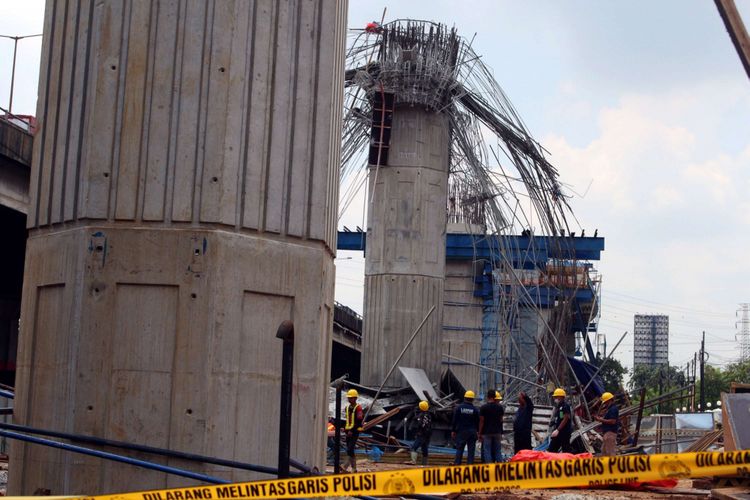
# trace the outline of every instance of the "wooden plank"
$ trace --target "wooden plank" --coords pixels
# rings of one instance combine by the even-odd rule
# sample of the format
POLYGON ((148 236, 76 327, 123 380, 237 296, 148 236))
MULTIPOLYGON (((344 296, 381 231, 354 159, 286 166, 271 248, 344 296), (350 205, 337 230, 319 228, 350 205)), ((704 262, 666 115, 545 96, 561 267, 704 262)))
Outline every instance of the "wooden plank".
POLYGON ((362 428, 363 431, 366 431, 372 427, 379 424, 388 419, 396 415, 401 409, 397 407, 384 414, 372 419, 364 424, 362 428))
POLYGON ((750 500, 750 490, 746 487, 732 487, 728 488, 719 488, 710 490, 710 498, 721 500, 750 500))

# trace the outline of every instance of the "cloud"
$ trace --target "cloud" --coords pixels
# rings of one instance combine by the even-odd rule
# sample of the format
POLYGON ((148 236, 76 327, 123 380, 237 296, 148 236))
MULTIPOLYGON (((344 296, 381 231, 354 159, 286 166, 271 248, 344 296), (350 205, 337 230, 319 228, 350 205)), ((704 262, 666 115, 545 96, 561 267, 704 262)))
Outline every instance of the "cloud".
MULTIPOLYGON (((585 197, 570 200, 577 217, 585 228, 597 227, 607 241, 607 248, 598 266, 604 275, 604 288, 639 298, 642 305, 614 306, 609 309, 606 296, 603 305, 603 326, 611 331, 632 325, 632 312, 640 308, 674 315, 687 311, 727 311, 727 318, 693 313, 689 320, 674 321, 670 335, 677 339, 696 338, 702 328, 715 327, 730 336, 733 310, 737 303, 749 300, 746 284, 750 278, 750 270, 744 264, 750 239, 747 227, 750 222, 750 140, 742 128, 733 128, 727 133, 726 123, 746 122, 750 112, 750 93, 736 82, 714 79, 652 93, 632 93, 621 96, 614 105, 602 108, 595 114, 596 126, 594 137, 580 145, 574 130, 548 135, 541 140, 571 191, 581 193, 591 184, 585 197)), ((675 359, 690 356, 696 347, 689 342, 676 342, 671 350, 675 359)), ((633 360, 620 356, 628 366, 633 360)), ((574 93, 573 100, 584 98, 574 93)))

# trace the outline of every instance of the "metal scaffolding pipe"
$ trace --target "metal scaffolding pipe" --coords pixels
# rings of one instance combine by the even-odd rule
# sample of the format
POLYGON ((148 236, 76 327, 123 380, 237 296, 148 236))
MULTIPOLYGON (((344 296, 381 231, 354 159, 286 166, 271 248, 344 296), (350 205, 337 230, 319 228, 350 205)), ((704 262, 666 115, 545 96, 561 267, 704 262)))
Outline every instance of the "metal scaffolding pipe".
MULTIPOLYGON (((273 475, 277 475, 277 468, 222 459, 177 451, 170 450, 89 436, 40 429, 21 425, 0 422, 0 429, 41 435, 69 440, 75 442, 86 443, 95 445, 112 447, 190 461, 206 463, 273 475)), ((292 460, 290 464, 299 469, 305 465, 292 460)))
POLYGON ((0 435, 9 438, 52 447, 64 450, 128 464, 175 475, 197 480, 213 484, 227 484, 232 482, 230 481, 206 475, 172 467, 123 456, 111 453, 91 449, 75 445, 62 443, 55 441, 26 435, 6 430, 0 430, 0 435))

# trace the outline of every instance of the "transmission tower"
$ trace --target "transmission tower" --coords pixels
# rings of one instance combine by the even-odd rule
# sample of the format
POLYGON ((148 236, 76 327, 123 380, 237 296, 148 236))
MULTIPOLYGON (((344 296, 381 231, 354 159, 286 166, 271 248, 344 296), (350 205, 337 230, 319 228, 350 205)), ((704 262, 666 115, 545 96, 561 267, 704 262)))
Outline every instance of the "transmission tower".
POLYGON ((741 319, 735 323, 739 329, 739 333, 737 335, 737 339, 740 344, 740 360, 743 362, 750 360, 750 303, 741 303, 737 313, 741 313, 741 319))

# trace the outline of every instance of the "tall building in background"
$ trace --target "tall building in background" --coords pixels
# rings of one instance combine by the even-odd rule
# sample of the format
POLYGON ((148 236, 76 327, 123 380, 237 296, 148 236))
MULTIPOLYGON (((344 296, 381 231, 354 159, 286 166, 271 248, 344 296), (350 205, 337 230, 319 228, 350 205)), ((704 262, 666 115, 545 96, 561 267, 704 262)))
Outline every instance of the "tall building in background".
POLYGON ((634 315, 634 366, 648 366, 650 367, 668 364, 668 355, 669 319, 668 315, 634 315))

